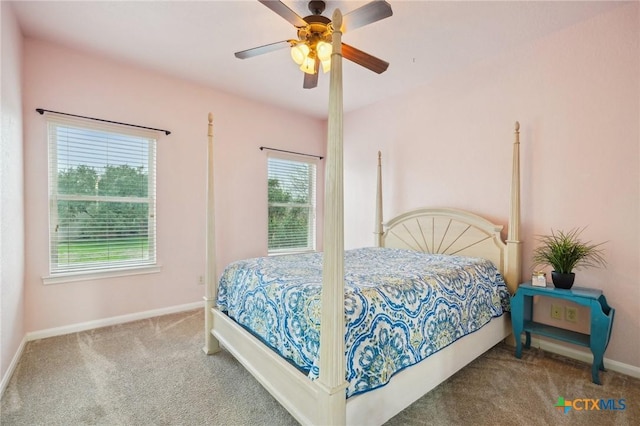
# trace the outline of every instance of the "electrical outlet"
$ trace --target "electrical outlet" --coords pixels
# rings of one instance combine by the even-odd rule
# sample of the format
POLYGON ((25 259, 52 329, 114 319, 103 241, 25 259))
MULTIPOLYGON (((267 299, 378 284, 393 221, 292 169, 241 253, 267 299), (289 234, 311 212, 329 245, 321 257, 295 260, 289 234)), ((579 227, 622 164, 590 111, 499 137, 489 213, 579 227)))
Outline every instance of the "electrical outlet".
POLYGON ((562 305, 552 304, 551 309, 551 318, 559 320, 562 320, 563 314, 563 307, 562 305))
POLYGON ((198 285, 204 285, 204 278, 202 275, 198 277, 198 285))
POLYGON ((569 322, 577 322, 578 316, 578 312, 576 307, 565 307, 565 320, 569 322))

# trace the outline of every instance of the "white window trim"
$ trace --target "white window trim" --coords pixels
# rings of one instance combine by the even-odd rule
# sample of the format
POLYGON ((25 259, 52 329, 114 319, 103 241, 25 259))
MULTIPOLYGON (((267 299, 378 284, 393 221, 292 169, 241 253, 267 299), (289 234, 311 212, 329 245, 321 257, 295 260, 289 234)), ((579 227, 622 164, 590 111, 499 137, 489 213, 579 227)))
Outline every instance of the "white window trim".
POLYGON ((160 273, 162 269, 162 265, 157 263, 154 265, 133 267, 117 268, 113 268, 101 271, 62 273, 42 277, 43 284, 48 285, 72 282, 86 281, 113 278, 149 274, 160 273))
MULTIPOLYGON (((289 248, 283 249, 269 249, 267 246, 267 252, 268 256, 278 256, 292 254, 300 254, 317 252, 317 215, 318 179, 319 159, 311 158, 307 156, 277 152, 269 152, 267 156, 267 173, 268 171, 268 162, 269 158, 284 160, 288 161, 301 162, 315 165, 315 181, 312 190, 311 202, 307 205, 311 207, 312 215, 311 219, 312 225, 308 228, 309 233, 308 238, 313 242, 312 247, 308 248, 294 249, 289 248)), ((282 203, 285 206, 301 206, 301 204, 293 203, 294 204, 282 203)), ((267 209, 271 205, 267 199, 267 209)))
MULTIPOLYGON (((153 190, 153 195, 146 198, 149 209, 148 225, 150 229, 154 229, 154 235, 153 240, 155 261, 146 264, 98 267, 100 268, 73 271, 52 272, 49 268, 49 275, 41 277, 44 285, 55 284, 146 274, 159 273, 162 268, 158 261, 156 218, 156 192, 153 190)), ((154 139, 156 148, 149 152, 147 169, 149 174, 148 181, 156 189, 156 175, 157 141, 161 132, 135 128, 115 123, 107 123, 95 122, 90 119, 70 117, 52 112, 46 112, 48 156, 48 163, 49 167, 56 165, 51 161, 52 157, 57 158, 57 145, 51 146, 50 129, 52 125, 61 124, 67 124, 91 129, 120 132, 128 135, 154 139)), ((66 195, 62 196, 49 192, 49 210, 48 215, 49 225, 57 222, 57 200, 62 199, 66 200, 91 201, 97 197, 78 195, 66 195)), ((99 197, 101 201, 108 198, 113 201, 126 202, 145 202, 138 197, 134 198, 124 197, 99 197)), ((51 243, 53 230, 49 229, 48 264, 51 269, 54 252, 51 243)), ((57 173, 48 172, 48 179, 49 191, 53 188, 57 188, 57 173)))

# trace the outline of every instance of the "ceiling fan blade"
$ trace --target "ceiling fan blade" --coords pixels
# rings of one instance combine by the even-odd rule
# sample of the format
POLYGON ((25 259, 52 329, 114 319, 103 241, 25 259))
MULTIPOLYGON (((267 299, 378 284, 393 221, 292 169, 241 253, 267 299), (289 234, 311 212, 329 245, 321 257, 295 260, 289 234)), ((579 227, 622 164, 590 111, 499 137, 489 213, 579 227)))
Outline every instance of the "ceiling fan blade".
POLYGON ((342 43, 342 53, 343 57, 372 71, 380 74, 387 70, 389 63, 351 46, 346 44, 342 43))
POLYGON ((369 3, 344 15, 342 29, 343 32, 350 31, 368 24, 384 19, 393 15, 393 12, 390 4, 383 0, 377 0, 369 3))
POLYGON ((238 52, 235 53, 235 56, 240 59, 244 59, 256 56, 267 53, 287 47, 290 47, 291 45, 289 41, 281 41, 253 48, 238 52))
POLYGON ((315 72, 314 74, 310 74, 304 73, 304 77, 303 86, 304 89, 309 89, 317 87, 319 72, 319 68, 320 62, 318 58, 316 58, 315 61, 315 72))
POLYGON ((268 0, 258 0, 263 4, 274 12, 282 17, 296 27, 306 27, 307 23, 296 13, 280 1, 268 0))

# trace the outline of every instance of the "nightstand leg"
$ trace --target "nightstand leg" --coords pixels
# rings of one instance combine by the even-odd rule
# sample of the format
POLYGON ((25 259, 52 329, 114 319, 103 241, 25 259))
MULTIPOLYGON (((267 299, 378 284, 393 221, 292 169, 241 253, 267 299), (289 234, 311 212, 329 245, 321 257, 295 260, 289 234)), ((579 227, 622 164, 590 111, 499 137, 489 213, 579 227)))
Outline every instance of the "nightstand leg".
POLYGON ((604 366, 603 359, 609 338, 608 334, 611 324, 611 318, 604 315, 600 304, 595 302, 591 304, 591 319, 590 348, 593 354, 592 377, 593 383, 601 385, 601 382, 599 378, 599 371, 604 371, 604 366))
POLYGON ((531 345, 531 333, 527 331, 525 333, 525 342, 524 347, 527 349, 529 349, 531 345))
POLYGON ((594 358, 594 362, 592 366, 592 380, 594 384, 600 385, 602 384, 599 378, 599 366, 601 362, 602 361, 597 362, 594 358))
POLYGON ((604 371, 604 365, 603 361, 604 351, 604 346, 595 344, 595 346, 593 342, 594 339, 592 338, 591 350, 593 354, 592 375, 592 382, 601 386, 601 382, 599 378, 599 371, 604 371))
POLYGON ((515 357, 519 359, 521 358, 522 354, 522 344, 520 338, 521 338, 520 336, 516 338, 516 342, 515 357))
MULTIPOLYGON (((522 352, 522 344, 521 335, 523 331, 524 327, 524 320, 523 316, 524 314, 523 297, 516 293, 511 300, 511 310, 512 328, 516 346, 515 353, 516 358, 521 358, 522 352)), ((527 333, 528 338, 529 333, 527 333)))

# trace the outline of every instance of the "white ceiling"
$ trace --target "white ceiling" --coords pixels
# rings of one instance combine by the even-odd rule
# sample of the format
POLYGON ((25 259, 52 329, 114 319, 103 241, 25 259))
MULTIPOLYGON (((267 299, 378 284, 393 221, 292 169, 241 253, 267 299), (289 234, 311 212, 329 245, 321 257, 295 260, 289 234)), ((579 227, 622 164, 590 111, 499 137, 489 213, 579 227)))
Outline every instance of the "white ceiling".
MULTIPOLYGON (((234 58, 234 52, 295 37, 297 33, 291 24, 255 0, 227 1, 15 1, 13 7, 25 36, 48 40, 70 47, 130 63, 260 101, 299 111, 315 117, 325 117, 328 103, 329 76, 321 73, 317 89, 302 89, 303 74, 292 61, 287 48, 245 60, 234 58)), ((483 58, 499 54, 612 9, 623 3, 607 1, 513 1, 495 2, 473 1, 462 2, 389 0, 394 16, 344 34, 342 41, 389 62, 389 69, 381 76, 346 60, 344 64, 344 110, 349 111, 410 90, 483 58)), ((345 15, 368 1, 327 1, 326 17, 338 6, 345 15)), ((285 4, 302 16, 309 15, 307 1, 287 0, 285 4)))

